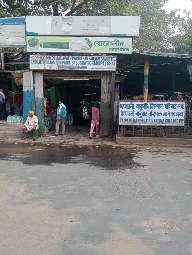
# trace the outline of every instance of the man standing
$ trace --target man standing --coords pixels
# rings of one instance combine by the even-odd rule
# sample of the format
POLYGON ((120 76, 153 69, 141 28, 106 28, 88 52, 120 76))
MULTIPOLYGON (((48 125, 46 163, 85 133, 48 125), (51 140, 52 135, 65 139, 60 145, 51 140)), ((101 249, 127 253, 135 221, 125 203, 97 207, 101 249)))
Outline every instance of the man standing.
POLYGON ((33 132, 33 141, 35 141, 36 140, 35 135, 36 135, 36 131, 38 128, 38 121, 37 116, 35 116, 33 111, 29 111, 28 116, 28 117, 22 128, 23 134, 23 136, 22 140, 25 140, 26 138, 26 132, 34 131, 33 132))
POLYGON ((5 120, 6 119, 5 112, 4 102, 5 100, 5 96, 2 89, 0 89, 0 118, 1 120, 5 120))
POLYGON ((95 126, 96 128, 96 138, 99 138, 99 120, 100 116, 99 111, 100 106, 98 102, 95 100, 97 99, 95 99, 92 105, 91 110, 91 116, 92 114, 91 123, 90 134, 89 138, 92 139, 92 133, 93 133, 95 126))
POLYGON ((59 104, 59 105, 57 109, 57 116, 56 129, 55 136, 58 136, 59 132, 59 128, 61 123, 62 129, 61 135, 64 135, 65 131, 65 121, 67 117, 67 112, 66 107, 60 99, 59 104))

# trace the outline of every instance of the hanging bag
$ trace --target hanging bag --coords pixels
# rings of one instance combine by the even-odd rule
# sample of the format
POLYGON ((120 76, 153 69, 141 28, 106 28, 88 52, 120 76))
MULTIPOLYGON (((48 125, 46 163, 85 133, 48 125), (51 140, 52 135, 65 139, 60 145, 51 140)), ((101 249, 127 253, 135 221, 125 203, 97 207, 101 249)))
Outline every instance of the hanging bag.
POLYGON ((67 117, 67 111, 65 107, 63 105, 60 110, 59 115, 58 115, 60 119, 66 119, 67 117))

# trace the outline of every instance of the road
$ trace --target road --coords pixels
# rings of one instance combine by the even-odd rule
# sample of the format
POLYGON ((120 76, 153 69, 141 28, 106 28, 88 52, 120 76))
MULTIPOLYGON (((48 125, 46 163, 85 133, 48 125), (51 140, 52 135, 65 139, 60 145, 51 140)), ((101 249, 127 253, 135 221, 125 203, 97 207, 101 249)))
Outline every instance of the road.
POLYGON ((0 233, 0 255, 147 255, 192 255, 192 245, 191 241, 192 231, 192 149, 143 147, 134 147, 111 145, 79 145, 30 143, 26 144, 0 142, 0 149, 0 233))

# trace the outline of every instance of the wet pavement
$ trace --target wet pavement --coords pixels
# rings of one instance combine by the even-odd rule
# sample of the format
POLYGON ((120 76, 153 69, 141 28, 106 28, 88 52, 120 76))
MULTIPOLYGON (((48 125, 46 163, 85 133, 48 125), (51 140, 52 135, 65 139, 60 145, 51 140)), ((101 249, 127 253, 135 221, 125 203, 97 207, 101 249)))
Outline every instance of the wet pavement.
POLYGON ((192 149, 178 148, 165 148, 130 146, 120 146, 108 141, 95 141, 71 145, 64 141, 60 143, 18 142, 8 143, 1 141, 0 146, 0 207, 1 212, 0 217, 1 230, 0 235, 0 255, 8 254, 13 255, 27 254, 48 255, 130 255, 176 255, 187 255, 192 254, 191 238, 192 234, 192 162, 191 157, 192 149))
POLYGON ((17 143, 14 144, 10 143, 2 143, 0 146, 0 160, 4 159, 5 160, 20 161, 24 164, 29 165, 41 165, 52 166, 57 163, 58 164, 63 164, 65 165, 70 163, 75 164, 83 163, 96 166, 100 168, 105 168, 108 170, 118 170, 119 168, 128 167, 138 166, 139 165, 133 162, 133 155, 138 149, 132 148, 132 152, 114 144, 109 146, 100 144, 96 145, 78 145, 71 145, 63 143, 57 144, 47 144, 33 143, 29 144, 17 143))

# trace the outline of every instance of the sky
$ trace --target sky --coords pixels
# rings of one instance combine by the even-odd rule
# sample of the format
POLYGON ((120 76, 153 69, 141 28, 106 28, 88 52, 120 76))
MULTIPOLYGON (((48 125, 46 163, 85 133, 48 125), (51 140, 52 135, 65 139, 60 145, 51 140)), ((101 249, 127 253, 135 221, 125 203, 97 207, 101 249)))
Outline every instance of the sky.
POLYGON ((181 14, 182 12, 185 8, 188 12, 189 11, 191 10, 192 12, 192 1, 190 0, 170 0, 166 3, 168 4, 165 4, 164 8, 167 12, 171 12, 170 11, 175 9, 179 9, 181 10, 181 14))

